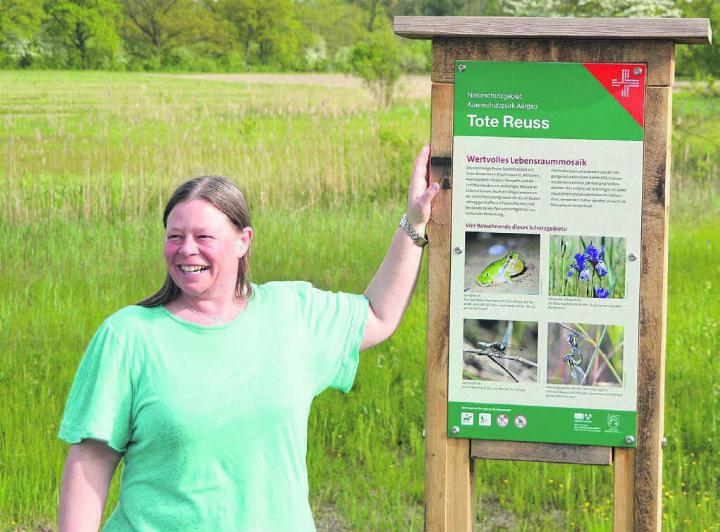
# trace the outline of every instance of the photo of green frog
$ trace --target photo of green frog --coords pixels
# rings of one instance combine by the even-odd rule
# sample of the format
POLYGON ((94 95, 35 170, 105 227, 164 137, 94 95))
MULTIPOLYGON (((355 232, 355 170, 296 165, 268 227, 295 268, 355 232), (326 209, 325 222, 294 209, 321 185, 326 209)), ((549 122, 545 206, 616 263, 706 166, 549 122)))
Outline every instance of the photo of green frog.
POLYGON ((538 295, 539 291, 539 274, 540 236, 533 234, 476 232, 468 231, 466 235, 465 258, 465 292, 492 294, 538 295))

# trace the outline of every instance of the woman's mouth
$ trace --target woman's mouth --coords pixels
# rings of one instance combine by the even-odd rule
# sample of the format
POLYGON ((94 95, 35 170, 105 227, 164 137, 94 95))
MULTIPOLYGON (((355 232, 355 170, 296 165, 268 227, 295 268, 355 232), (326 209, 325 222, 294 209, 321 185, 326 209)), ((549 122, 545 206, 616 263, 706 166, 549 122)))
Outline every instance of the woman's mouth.
POLYGON ((178 268, 184 273, 199 273, 207 270, 210 266, 200 265, 178 265, 178 268))

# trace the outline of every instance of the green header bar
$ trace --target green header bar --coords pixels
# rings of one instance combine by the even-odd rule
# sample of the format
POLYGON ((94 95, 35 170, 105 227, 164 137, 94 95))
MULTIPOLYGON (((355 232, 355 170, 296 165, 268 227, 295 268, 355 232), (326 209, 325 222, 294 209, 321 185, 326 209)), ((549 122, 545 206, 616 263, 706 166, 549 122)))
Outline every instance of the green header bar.
POLYGON ((606 88, 595 78, 585 65, 572 63, 506 62, 455 61, 454 136, 475 136, 608 140, 643 140, 643 128, 606 88))
POLYGON ((448 402, 448 437, 461 438, 533 442, 624 447, 635 447, 636 431, 636 413, 632 411, 625 411, 577 408, 448 402), (633 436, 633 443, 627 444, 626 436, 633 436))

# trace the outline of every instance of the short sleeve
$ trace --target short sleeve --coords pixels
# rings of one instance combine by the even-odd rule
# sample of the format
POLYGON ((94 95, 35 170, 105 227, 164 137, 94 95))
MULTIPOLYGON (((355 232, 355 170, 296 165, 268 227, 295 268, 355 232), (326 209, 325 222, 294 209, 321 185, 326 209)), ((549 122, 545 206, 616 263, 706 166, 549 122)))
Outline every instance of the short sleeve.
POLYGON ((86 438, 106 441, 110 447, 120 452, 124 452, 131 437, 132 387, 129 357, 119 337, 108 322, 102 325, 93 338, 80 363, 68 397, 58 437, 69 443, 77 443, 86 438))
POLYGON ((359 362, 359 352, 368 313, 368 301, 363 295, 329 292, 306 285, 303 292, 306 326, 313 344, 311 350, 314 356, 313 375, 316 385, 316 395, 329 387, 348 392, 352 387, 359 362))

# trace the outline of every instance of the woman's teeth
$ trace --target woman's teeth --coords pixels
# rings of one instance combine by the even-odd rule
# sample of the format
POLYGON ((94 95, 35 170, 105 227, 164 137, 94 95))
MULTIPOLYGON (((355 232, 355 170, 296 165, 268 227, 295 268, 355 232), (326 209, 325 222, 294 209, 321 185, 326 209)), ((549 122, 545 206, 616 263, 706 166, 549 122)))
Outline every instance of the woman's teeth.
POLYGON ((183 272, 188 273, 194 273, 204 271, 208 269, 208 267, 206 266, 196 266, 180 265, 179 267, 183 272))

